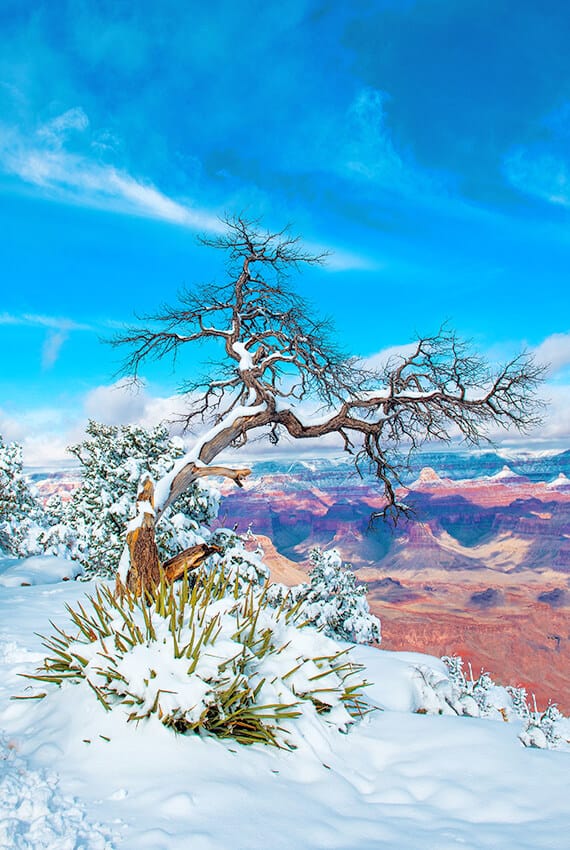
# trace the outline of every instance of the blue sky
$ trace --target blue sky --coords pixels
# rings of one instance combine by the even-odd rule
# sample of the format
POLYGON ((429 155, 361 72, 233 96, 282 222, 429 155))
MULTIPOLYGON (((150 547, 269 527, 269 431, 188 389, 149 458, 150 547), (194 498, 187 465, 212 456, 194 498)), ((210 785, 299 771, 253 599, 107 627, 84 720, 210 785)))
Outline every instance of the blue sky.
POLYGON ((570 335, 568 279, 570 264, 570 16, 566 2, 550 2, 545 9, 524 0, 319 2, 129 2, 98 0, 3 0, 0 11, 3 46, 0 60, 0 268, 3 281, 0 326, 4 354, 0 368, 0 433, 25 443, 30 463, 61 454, 64 443, 79 436, 85 417, 149 422, 171 407, 178 378, 168 367, 149 369, 147 390, 135 400, 115 388, 116 353, 100 342, 134 314, 173 299, 179 287, 221 274, 220 258, 196 246, 196 233, 216 231, 220 214, 241 212, 261 217, 270 230, 288 223, 312 245, 332 251, 328 268, 303 275, 299 282, 302 293, 335 319, 342 344, 364 357, 409 341, 416 332, 433 333, 445 319, 491 357, 509 357, 525 345, 553 364, 547 393, 553 402, 547 425, 531 441, 536 447, 567 443, 570 433, 569 393, 570 335))

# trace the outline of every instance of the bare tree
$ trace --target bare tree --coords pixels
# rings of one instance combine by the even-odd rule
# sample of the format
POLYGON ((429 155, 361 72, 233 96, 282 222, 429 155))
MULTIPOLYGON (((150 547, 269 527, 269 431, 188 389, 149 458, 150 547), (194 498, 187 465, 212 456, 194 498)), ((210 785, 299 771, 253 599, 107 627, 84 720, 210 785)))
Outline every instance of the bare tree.
POLYGON ((221 350, 220 360, 211 362, 204 378, 183 384, 189 406, 183 422, 190 429, 198 422, 211 426, 154 492, 154 510, 157 518, 195 478, 211 473, 230 476, 239 484, 249 471, 207 467, 227 446, 243 446, 253 434, 267 434, 274 444, 285 431, 293 438, 318 438, 337 433, 359 468, 368 463, 382 484, 386 502, 382 515, 396 516, 407 509, 396 497, 400 469, 394 459, 397 448, 413 451, 429 440, 450 441, 456 434, 473 446, 482 442, 493 425, 525 431, 539 423, 542 404, 533 395, 544 371, 526 352, 495 369, 444 325, 436 335, 418 338, 412 353, 391 359, 382 370, 365 369, 357 358, 348 356, 334 343, 331 322, 317 317, 314 308, 295 292, 289 276, 307 265, 321 264, 326 257, 309 254, 287 231, 267 233, 256 223, 239 217, 228 219, 224 236, 201 239, 203 245, 225 251, 228 259, 228 277, 225 283, 204 285, 181 294, 179 304, 163 307, 158 314, 144 317, 144 326, 129 329, 113 343, 131 349, 124 370, 136 377, 145 360, 175 357, 186 344, 214 341, 221 350), (317 415, 307 416, 306 404, 317 401, 321 405, 317 415))

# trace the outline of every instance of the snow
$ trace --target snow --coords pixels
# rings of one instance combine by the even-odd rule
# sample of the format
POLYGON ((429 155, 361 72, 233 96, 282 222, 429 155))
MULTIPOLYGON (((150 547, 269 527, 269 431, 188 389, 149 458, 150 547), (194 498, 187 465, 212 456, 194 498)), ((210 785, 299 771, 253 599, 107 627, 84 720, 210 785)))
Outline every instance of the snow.
POLYGON ((421 654, 387 652, 360 646, 351 650, 357 661, 366 665, 367 699, 379 708, 352 727, 348 734, 308 724, 294 752, 256 745, 248 747, 204 737, 176 735, 154 720, 127 724, 122 710, 107 711, 81 687, 52 688, 46 700, 9 700, 13 694, 27 695, 30 684, 18 674, 33 672, 42 656, 41 638, 34 633, 51 633, 49 622, 66 623, 65 604, 75 605, 85 591, 93 593, 93 583, 62 582, 47 586, 3 587, 0 592, 0 842, 0 848, 24 850, 188 850, 325 850, 395 850, 496 850, 567 850, 570 815, 567 792, 569 754, 525 748, 518 739, 522 724, 462 717, 412 714, 417 701, 417 666, 444 675, 442 661, 421 654))
POLYGON ((23 560, 9 559, 0 559, 0 586, 7 587, 13 587, 23 585, 34 585, 51 584, 68 579, 72 579, 82 573, 82 567, 78 562, 59 557, 45 556, 33 556, 23 560))
POLYGON ((54 850, 68 850, 79 846, 85 850, 109 850, 113 846, 108 840, 108 830, 90 822, 85 815, 84 807, 74 799, 64 796, 59 790, 57 776, 51 771, 30 769, 17 752, 16 744, 12 741, 0 740, 0 846, 17 850, 32 850, 39 847, 54 850))
POLYGON ((191 450, 176 462, 171 470, 157 482, 154 495, 155 506, 159 518, 168 499, 172 483, 180 471, 192 463, 198 464, 201 450, 205 444, 211 440, 227 427, 230 422, 235 422, 238 418, 254 416, 266 410, 266 403, 256 405, 247 405, 237 406, 232 410, 231 415, 228 419, 223 419, 216 425, 203 434, 194 444, 191 450))
POLYGON ((243 342, 237 341, 233 343, 232 348, 239 358, 239 363, 238 368, 240 372, 249 370, 253 368, 253 361, 251 353, 248 350, 243 342))

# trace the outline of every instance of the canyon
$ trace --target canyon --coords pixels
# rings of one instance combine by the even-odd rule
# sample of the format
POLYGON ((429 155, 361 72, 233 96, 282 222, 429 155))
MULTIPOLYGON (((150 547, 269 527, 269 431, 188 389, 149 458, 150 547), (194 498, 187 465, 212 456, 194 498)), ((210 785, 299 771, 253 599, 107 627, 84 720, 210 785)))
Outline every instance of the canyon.
POLYGON ((570 477, 570 451, 541 457, 504 458, 494 454, 461 456, 447 454, 418 457, 398 495, 413 512, 394 527, 370 517, 384 503, 373 477, 360 478, 347 463, 322 461, 253 465, 253 474, 242 492, 224 487, 220 521, 257 535, 276 579, 292 585, 308 574, 311 547, 336 548, 366 586, 371 610, 381 618, 384 649, 414 650, 441 655, 460 654, 476 678, 483 669, 503 684, 524 686, 542 708, 553 701, 570 714, 570 477))

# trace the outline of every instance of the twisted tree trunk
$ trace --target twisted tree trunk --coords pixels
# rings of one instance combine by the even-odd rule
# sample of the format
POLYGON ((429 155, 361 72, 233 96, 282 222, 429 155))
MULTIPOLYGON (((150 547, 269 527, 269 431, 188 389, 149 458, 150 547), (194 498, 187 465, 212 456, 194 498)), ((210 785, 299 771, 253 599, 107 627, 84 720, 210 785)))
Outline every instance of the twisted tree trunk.
POLYGON ((149 477, 144 482, 136 503, 138 524, 127 532, 127 543, 130 560, 130 565, 126 579, 126 588, 136 596, 140 596, 146 591, 152 593, 154 589, 160 582, 160 562, 155 537, 154 485, 149 477))
POLYGON ((156 524, 168 506, 173 502, 198 478, 213 475, 230 478, 241 488, 243 479, 251 473, 249 469, 234 470, 219 466, 210 467, 200 466, 191 461, 174 473, 170 473, 158 483, 163 491, 162 504, 155 505, 156 488, 149 476, 144 480, 136 501, 136 516, 129 524, 126 539, 126 550, 123 554, 122 563, 127 559, 127 569, 120 566, 116 578, 116 589, 119 594, 125 586, 134 596, 139 597, 147 593, 153 595, 163 576, 169 584, 183 577, 185 572, 196 569, 211 555, 220 551, 218 547, 201 544, 190 547, 162 564, 156 542, 156 524))

